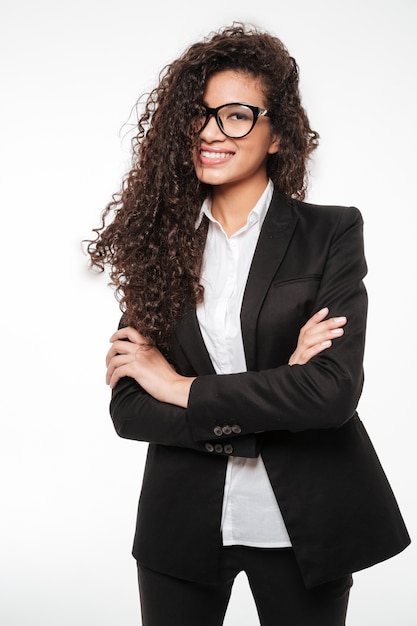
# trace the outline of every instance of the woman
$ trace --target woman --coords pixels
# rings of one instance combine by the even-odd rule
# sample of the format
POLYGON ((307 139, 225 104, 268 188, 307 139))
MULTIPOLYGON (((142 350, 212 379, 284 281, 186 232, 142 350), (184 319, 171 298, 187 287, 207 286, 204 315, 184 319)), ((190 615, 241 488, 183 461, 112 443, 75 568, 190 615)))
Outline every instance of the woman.
POLYGON ((300 101, 297 66, 279 39, 237 23, 194 45, 167 68, 158 87, 151 93, 139 122, 132 165, 120 193, 107 208, 96 239, 88 244, 92 263, 102 269, 108 263, 124 314, 107 356, 107 382, 112 389, 111 414, 119 436, 150 442, 141 495, 133 553, 138 563, 143 625, 217 626, 222 623, 235 576, 245 570, 263 626, 338 626, 344 624, 352 573, 399 553, 410 541, 393 494, 356 411, 363 383, 362 365, 367 299, 362 280, 366 272, 360 212, 353 208, 315 206, 304 203, 308 157, 319 143, 300 101), (105 226, 105 216, 116 208, 112 223, 105 226))

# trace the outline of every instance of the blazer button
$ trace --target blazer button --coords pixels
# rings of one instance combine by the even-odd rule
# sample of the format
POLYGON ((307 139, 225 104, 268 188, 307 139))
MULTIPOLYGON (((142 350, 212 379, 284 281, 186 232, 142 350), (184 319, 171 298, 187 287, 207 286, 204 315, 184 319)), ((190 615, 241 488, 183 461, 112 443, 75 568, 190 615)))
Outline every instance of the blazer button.
POLYGON ((215 427, 214 427, 213 431, 216 436, 222 436, 223 434, 223 432, 222 427, 218 426, 217 426, 215 427))
POLYGON ((214 452, 214 446, 210 443, 206 443, 205 446, 206 450, 209 452, 214 452))
POLYGON ((233 450, 233 449, 232 445, 228 444, 227 443, 224 447, 224 452, 229 455, 232 454, 233 450))
POLYGON ((223 446, 220 444, 215 444, 214 449, 216 453, 222 453, 223 451, 223 446))
POLYGON ((222 429, 223 434, 226 435, 231 435, 232 433, 232 429, 229 425, 225 425, 222 429))
POLYGON ((232 432, 236 434, 240 434, 242 430, 240 426, 237 424, 236 424, 231 427, 232 428, 232 432))

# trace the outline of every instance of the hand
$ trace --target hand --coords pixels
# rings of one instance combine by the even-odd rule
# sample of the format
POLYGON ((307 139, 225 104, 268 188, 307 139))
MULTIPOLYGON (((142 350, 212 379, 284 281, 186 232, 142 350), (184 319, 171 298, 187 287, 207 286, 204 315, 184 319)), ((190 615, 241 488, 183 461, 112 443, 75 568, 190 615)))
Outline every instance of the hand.
POLYGON ((344 334, 343 326, 347 323, 346 317, 341 317, 331 318, 327 320, 323 319, 329 314, 329 309, 325 307, 311 317, 301 329, 299 334, 297 346, 288 363, 291 366, 295 364, 302 365, 306 363, 312 358, 324 350, 329 348, 332 344, 333 339, 340 337, 344 334))
POLYGON ((194 378, 184 377, 178 374, 156 347, 148 343, 144 337, 132 327, 126 327, 115 332, 110 339, 112 345, 106 356, 107 371, 106 376, 106 382, 112 389, 122 377, 128 376, 136 380, 140 386, 157 400, 185 407, 187 406, 190 388, 194 378))

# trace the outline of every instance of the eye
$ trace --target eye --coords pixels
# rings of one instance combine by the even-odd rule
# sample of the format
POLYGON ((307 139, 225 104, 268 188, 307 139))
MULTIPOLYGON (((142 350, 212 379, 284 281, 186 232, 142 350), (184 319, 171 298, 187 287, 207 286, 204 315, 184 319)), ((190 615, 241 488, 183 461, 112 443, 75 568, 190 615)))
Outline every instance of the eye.
POLYGON ((225 119, 232 121, 240 122, 244 122, 250 120, 252 116, 251 110, 241 106, 235 106, 233 107, 226 107, 224 111, 225 119))

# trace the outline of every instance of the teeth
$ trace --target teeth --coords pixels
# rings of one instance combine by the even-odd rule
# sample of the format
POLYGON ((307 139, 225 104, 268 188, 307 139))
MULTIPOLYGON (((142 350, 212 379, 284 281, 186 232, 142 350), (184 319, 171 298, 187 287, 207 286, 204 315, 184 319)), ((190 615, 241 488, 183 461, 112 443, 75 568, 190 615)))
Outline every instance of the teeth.
POLYGON ((230 154, 231 153, 217 152, 213 152, 209 151, 201 150, 201 155, 205 157, 205 158, 218 159, 227 158, 230 154))

